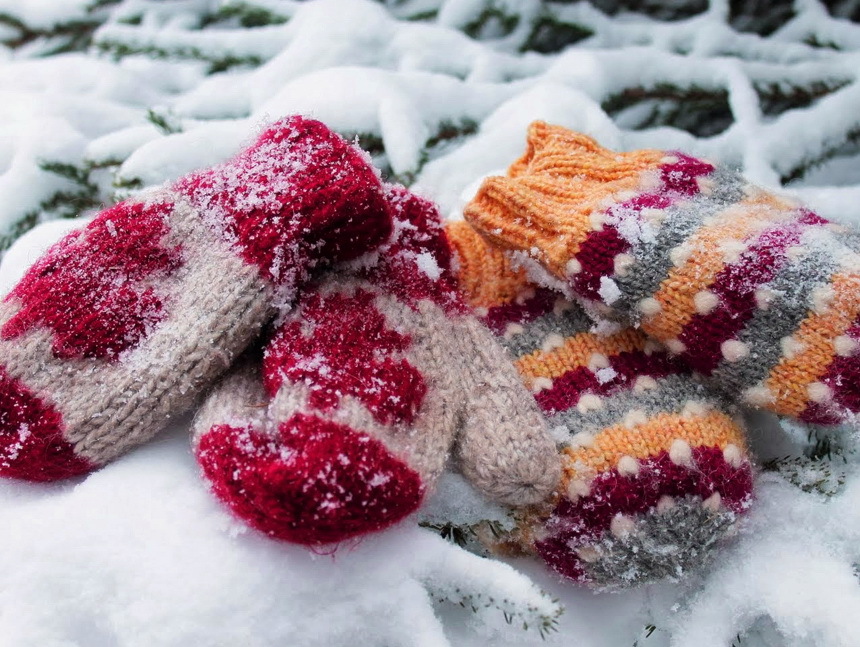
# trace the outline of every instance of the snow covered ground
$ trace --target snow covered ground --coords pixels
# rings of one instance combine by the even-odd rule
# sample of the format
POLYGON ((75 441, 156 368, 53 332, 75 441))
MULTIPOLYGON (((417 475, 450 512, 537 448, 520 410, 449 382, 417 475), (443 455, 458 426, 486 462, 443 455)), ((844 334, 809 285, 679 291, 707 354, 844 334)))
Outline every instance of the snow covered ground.
MULTIPOLYGON (((743 168, 752 179, 773 187, 783 182, 827 217, 860 223, 860 25, 832 18, 816 0, 796 0, 794 18, 766 38, 729 27, 729 2, 713 0, 704 12, 672 23, 639 16, 608 16, 586 3, 541 3, 534 0, 407 0, 384 5, 366 0, 218 2, 214 0, 122 0, 92 10, 92 0, 0 0, 0 80, 0 240, 10 242, 38 221, 74 214, 227 157, 269 120, 295 111, 318 117, 344 134, 358 135, 386 172, 419 188, 454 218, 482 176, 505 167, 522 149, 526 123, 538 118, 585 131, 609 146, 680 148, 743 168), (593 34, 569 48, 542 53, 533 27, 548 17, 560 25, 577 25, 593 34), (685 129, 670 100, 672 96, 717 98, 725 108, 685 129), (60 46, 63 26, 93 19, 93 48, 87 51, 44 56, 60 46), (256 7, 259 27, 206 19, 227 8, 256 7), (518 15, 513 27, 497 16, 518 15)), ((325 555, 270 541, 233 521, 204 489, 189 449, 185 419, 156 441, 81 481, 51 486, 0 483, 0 647, 365 645, 374 646, 570 645, 620 647, 823 647, 860 645, 860 467, 854 430, 814 431, 758 417, 750 422, 759 459, 770 468, 760 477, 757 505, 733 545, 713 566, 681 584, 658 584, 622 594, 595 594, 564 584, 528 559, 505 564, 475 557, 412 523, 325 555), (552 619, 556 632, 538 630, 552 619)), ((81 221, 54 220, 22 236, 2 260, 0 293, 4 293, 44 247, 81 221)), ((485 512, 450 476, 429 508, 434 520, 468 521, 485 512)))

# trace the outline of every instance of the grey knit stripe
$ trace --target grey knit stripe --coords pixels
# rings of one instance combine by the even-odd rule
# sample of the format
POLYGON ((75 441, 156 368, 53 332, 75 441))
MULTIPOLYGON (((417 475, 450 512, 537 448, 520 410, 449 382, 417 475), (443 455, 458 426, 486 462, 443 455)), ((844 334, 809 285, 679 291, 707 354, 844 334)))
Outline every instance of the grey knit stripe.
POLYGON ((497 340, 516 358, 522 357, 540 349, 549 335, 559 335, 564 339, 589 330, 594 323, 577 304, 571 304, 572 308, 560 313, 550 312, 524 325, 524 332, 507 337, 498 335, 497 340))
POLYGON ((767 377, 772 369, 782 358, 781 339, 793 333, 807 316, 810 308, 810 294, 816 286, 827 284, 838 267, 838 263, 834 256, 833 239, 825 235, 819 230, 812 229, 804 232, 800 245, 806 252, 802 258, 783 267, 766 287, 775 293, 775 301, 765 310, 757 309, 752 317, 736 339, 748 345, 751 351, 747 357, 734 362, 721 361, 709 379, 727 394, 734 394, 756 385, 767 377))
POLYGON ((620 423, 631 410, 641 410, 650 418, 660 413, 679 413, 688 401, 714 401, 714 396, 706 388, 688 375, 670 375, 656 380, 658 387, 637 392, 630 388, 624 389, 602 398, 603 408, 596 410, 590 410, 583 413, 575 407, 549 417, 549 426, 553 431, 554 438, 562 437, 561 427, 566 428, 569 434, 573 435, 581 432, 596 433, 606 428, 620 423))
POLYGON ((698 570, 707 565, 718 553, 717 548, 728 533, 736 519, 736 514, 725 508, 715 512, 704 508, 699 497, 691 496, 676 500, 674 508, 663 513, 653 509, 636 518, 635 531, 620 539, 607 532, 593 547, 600 556, 596 561, 584 564, 589 579, 600 589, 614 590, 667 578, 675 581, 690 571, 698 570))
POLYGON ((702 227, 702 220, 717 214, 733 204, 743 199, 743 178, 735 172, 719 167, 710 177, 715 184, 712 194, 705 196, 698 196, 685 204, 672 206, 665 210, 667 215, 654 240, 640 242, 631 252, 636 261, 625 277, 614 277, 623 297, 613 306, 629 314, 632 320, 637 320, 636 304, 642 299, 653 295, 673 267, 669 254, 671 250, 681 244, 702 227))

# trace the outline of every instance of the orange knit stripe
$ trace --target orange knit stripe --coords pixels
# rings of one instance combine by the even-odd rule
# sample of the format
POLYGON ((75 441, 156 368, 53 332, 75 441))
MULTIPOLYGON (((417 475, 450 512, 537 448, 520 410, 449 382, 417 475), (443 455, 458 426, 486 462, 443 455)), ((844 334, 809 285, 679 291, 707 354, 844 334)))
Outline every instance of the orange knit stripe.
POLYGON ((565 339, 563 345, 548 351, 538 350, 518 359, 514 363, 526 384, 530 388, 535 379, 543 377, 553 379, 559 377, 576 368, 588 365, 591 358, 595 353, 604 355, 608 358, 623 352, 630 352, 643 349, 647 341, 646 336, 631 327, 612 336, 601 336, 586 332, 577 334, 565 339))
POLYGON ((562 180, 550 175, 529 175, 516 179, 497 177, 487 178, 476 196, 466 207, 464 215, 493 245, 507 249, 528 250, 554 275, 562 279, 566 278, 566 263, 579 252, 582 244, 595 227, 590 218, 594 214, 602 214, 613 195, 623 192, 638 192, 642 180, 639 175, 629 175, 613 181, 592 181, 562 180))
POLYGON ((712 410, 697 416, 686 416, 676 413, 659 413, 641 424, 630 427, 620 424, 605 428, 595 435, 593 444, 589 447, 566 447, 562 452, 565 458, 565 474, 568 480, 616 468, 619 460, 626 455, 639 460, 650 458, 662 452, 668 452, 674 441, 679 439, 685 441, 693 448, 705 446, 723 449, 732 443, 742 450, 746 449, 743 430, 725 413, 712 410))
POLYGON ((490 177, 485 180, 477 194, 464 210, 465 218, 494 245, 506 249, 529 250, 553 275, 566 279, 566 263, 578 253, 585 239, 596 228, 590 216, 604 213, 607 205, 618 201, 624 193, 642 193, 646 171, 657 171, 665 155, 662 151, 648 150, 619 153, 600 147, 592 138, 559 127, 536 122, 529 128, 527 152, 508 169, 508 177, 490 177))
POLYGON ((557 176, 562 174, 580 176, 586 175, 591 179, 601 178, 601 181, 611 180, 654 167, 666 155, 662 151, 646 149, 620 153, 601 147, 594 139, 583 134, 563 127, 536 121, 529 126, 527 137, 527 146, 525 154, 509 166, 507 173, 508 177, 516 177, 529 173, 550 173, 557 176))
POLYGON ((654 296, 662 308, 659 312, 644 319, 641 327, 646 333, 664 341, 676 339, 695 314, 694 300, 696 295, 710 286, 726 265, 721 245, 731 242, 752 242, 756 235, 769 225, 796 215, 795 211, 786 209, 784 202, 772 196, 760 194, 729 207, 718 216, 713 224, 703 227, 683 243, 693 251, 681 265, 673 268, 654 296))
POLYGON ((584 204, 585 197, 573 187, 565 188, 550 177, 529 176, 519 179, 487 178, 478 195, 466 209, 465 216, 495 245, 509 249, 532 251, 551 273, 563 278, 565 265, 575 254, 592 229, 589 205, 584 204))
POLYGON ((829 283, 835 296, 822 313, 810 313, 792 337, 801 344, 802 350, 790 358, 783 356, 771 372, 765 384, 776 399, 768 408, 778 414, 796 416, 803 412, 809 402, 807 390, 809 385, 817 380, 825 373, 835 356, 833 340, 847 331, 860 315, 860 272, 846 272, 833 275, 829 283))
POLYGON ((459 271, 458 276, 461 292, 472 307, 493 307, 510 302, 531 285, 522 269, 513 267, 503 250, 491 246, 467 222, 457 221, 446 224, 446 233, 458 257, 459 263, 459 271))
POLYGON ((508 167, 507 172, 508 177, 516 177, 531 171, 531 167, 536 158, 541 158, 550 140, 565 140, 570 149, 578 154, 594 153, 599 149, 599 145, 592 139, 580 133, 558 126, 548 124, 542 121, 535 121, 529 125, 527 133, 527 143, 525 153, 508 167))

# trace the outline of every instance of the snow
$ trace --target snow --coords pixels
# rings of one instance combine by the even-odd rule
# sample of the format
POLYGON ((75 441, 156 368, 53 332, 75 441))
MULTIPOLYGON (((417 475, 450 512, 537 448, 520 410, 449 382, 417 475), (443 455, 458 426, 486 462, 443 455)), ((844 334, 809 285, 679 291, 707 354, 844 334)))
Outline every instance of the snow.
POLYGON ((617 284, 611 278, 603 276, 605 277, 601 277, 598 294, 605 305, 611 305, 618 301, 621 296, 621 291, 617 284))
POLYGON ((25 3, 14 0, 1 0, 0 5, 0 13, 5 14, 20 22, 34 27, 43 29, 72 20, 85 18, 90 0, 29 0, 25 3))
MULTIPOLYGON (((771 39, 732 31, 724 22, 725 5, 716 2, 705 14, 670 23, 650 19, 614 20, 585 3, 540 6, 535 2, 506 2, 498 7, 519 13, 522 26, 538 11, 595 32, 580 45, 553 55, 516 54, 527 35, 518 28, 506 36, 476 42, 452 27, 467 25, 482 11, 483 1, 399 3, 393 14, 369 0, 272 1, 251 3, 282 16, 287 22, 246 31, 226 28, 197 29, 205 2, 150 3, 125 1, 96 33, 95 42, 102 48, 154 49, 170 61, 131 56, 118 61, 71 53, 42 61, 21 59, 0 67, 0 80, 17 91, 60 92, 51 103, 62 108, 59 118, 75 122, 66 107, 68 94, 103 97, 122 107, 139 106, 137 114, 96 134, 83 133, 87 139, 143 124, 147 108, 165 106, 178 117, 182 130, 201 129, 200 139, 224 144, 188 158, 191 165, 215 163, 234 150, 258 124, 292 111, 311 114, 347 133, 381 137, 387 162, 395 173, 417 175, 417 182, 435 197, 445 212, 457 212, 461 192, 480 175, 504 165, 521 145, 521 126, 537 117, 589 132, 607 146, 678 148, 743 167, 752 179, 772 186, 808 160, 820 158, 858 127, 856 54, 860 41, 854 25, 828 18, 811 3, 771 39), (724 92, 734 124, 714 137, 698 138, 675 128, 637 129, 646 107, 620 114, 617 126, 602 109, 604 102, 631 87, 657 88, 669 83, 695 91, 724 92), (803 109, 790 110, 774 118, 761 113, 758 90, 775 86, 786 92, 822 80, 829 87, 845 87, 803 109), (464 119, 476 121, 479 133, 431 160, 422 159, 423 144, 443 126, 464 119), (209 75, 204 62, 232 58, 260 61, 209 75), (440 7, 435 23, 399 21, 394 16, 419 12, 440 7), (804 40, 811 36, 846 47, 844 52, 812 47, 804 40), (224 120, 232 121, 243 134, 222 140, 224 120), (140 26, 120 21, 143 15, 140 26)), ((140 135, 137 160, 120 171, 119 180, 153 184, 173 176, 188 165, 164 164, 181 148, 170 136, 145 140, 140 135), (151 155, 151 166, 139 161, 151 155)), ((66 2, 51 11, 48 3, 8 3, 7 11, 43 26, 81 17, 83 2, 66 2)), ((837 211, 820 190, 828 178, 812 178, 820 183, 801 182, 793 189, 828 216, 848 220, 860 218, 856 201, 837 211)), ((39 206, 56 187, 46 186, 42 192, 26 193, 0 216, 0 227, 39 206)), ((105 154, 84 147, 63 158, 83 162, 105 154)), ((16 132, 42 132, 38 121, 16 125, 16 132)), ((38 154, 21 161, 38 175, 38 154)), ((88 113, 86 121, 103 121, 88 113)), ((127 146, 118 149, 128 159, 127 146)))
MULTIPOLYGON (((0 39, 12 43, 18 22, 37 32, 85 19, 99 23, 91 51, 39 57, 54 46, 50 37, 0 51, 0 235, 25 220, 52 220, 51 199, 81 186, 44 166, 47 161, 84 169, 93 188, 84 212, 231 156, 268 121, 294 111, 309 114, 368 145, 377 141, 374 161, 439 203, 444 214, 457 219, 483 177, 500 172, 522 152, 526 125, 539 118, 583 131, 610 148, 677 148, 740 168, 753 180, 773 187, 809 165, 787 188, 828 218, 860 223, 860 182, 856 134, 860 129, 860 25, 830 17, 816 0, 795 2, 796 15, 769 37, 736 31, 726 23, 730 2, 712 0, 704 14, 669 22, 632 14, 610 17, 589 4, 514 0, 415 0, 381 3, 364 0, 121 1, 91 12, 92 0, 0 0, 0 39), (688 92, 724 96, 728 119, 726 130, 704 137, 667 124, 641 126, 657 110, 666 84, 688 92), (592 35, 556 54, 524 51, 532 21, 540 16, 590 29, 592 35), (245 3, 283 17, 284 23, 242 30, 229 21, 207 24, 203 17, 245 3), (475 40, 462 33, 490 5, 521 17, 511 32, 488 22, 475 40), (792 110, 770 112, 760 97, 813 89, 824 95, 792 110), (607 106, 630 90, 655 96, 609 115, 607 106), (435 18, 415 22, 406 18, 438 9, 435 18), (431 147, 426 144, 448 129, 456 133, 431 147)), ((447 543, 417 522, 432 526, 512 523, 507 511, 487 505, 456 473, 448 473, 418 518, 327 555, 274 542, 237 524, 206 491, 188 447, 188 419, 179 420, 157 440, 87 478, 50 487, 0 481, 0 643, 14 647, 225 645, 554 645, 670 647, 854 646, 860 633, 860 597, 855 564, 860 563, 860 484, 855 431, 834 431, 841 457, 808 466, 809 429, 758 415, 750 421, 759 462, 794 457, 761 477, 755 506, 732 546, 709 568, 678 584, 658 584, 619 594, 593 594, 560 581, 532 559, 484 560, 447 543), (553 598, 564 608, 555 632, 542 638, 535 625, 559 612, 553 598)), ((5 293, 47 246, 86 219, 48 221, 20 237, 1 260, 0 293, 5 293)), ((435 259, 425 254, 416 261, 431 279, 440 271, 435 259)), ((606 283, 599 295, 611 304, 618 288, 606 283)), ((649 235, 632 224, 623 231, 632 239, 649 235)), ((540 270, 525 256, 522 261, 533 275, 540 270)))
MULTIPOLYGON (((0 498, 6 523, 0 565, 0 631, 5 645, 169 646, 194 645, 307 645, 398 644, 407 626, 417 645, 444 645, 430 596, 458 601, 470 592, 522 601, 554 613, 555 607, 510 567, 486 561, 455 548, 428 531, 406 526, 328 556, 274 542, 245 530, 224 513, 202 486, 180 424, 173 434, 79 483, 43 488, 1 483, 0 498)), ((474 618, 483 636, 507 627, 501 613, 484 612, 487 618, 474 618)))
POLYGON ((599 369, 595 372, 595 376, 600 384, 605 384, 616 378, 618 374, 615 370, 609 367, 599 369))
POLYGON ((416 264, 419 270, 432 280, 436 280, 441 276, 442 271, 434 255, 429 252, 423 252, 423 253, 416 255, 416 264))

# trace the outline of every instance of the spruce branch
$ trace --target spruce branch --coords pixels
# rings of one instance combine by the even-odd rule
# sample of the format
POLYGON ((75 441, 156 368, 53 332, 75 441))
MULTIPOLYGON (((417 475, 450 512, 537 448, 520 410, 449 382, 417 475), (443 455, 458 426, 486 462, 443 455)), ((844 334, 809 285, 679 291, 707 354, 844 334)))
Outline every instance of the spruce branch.
POLYGON ((141 55, 158 59, 177 59, 202 61, 209 64, 208 70, 210 74, 222 72, 235 67, 258 67, 263 61, 262 57, 255 55, 240 55, 228 53, 220 54, 205 51, 198 47, 191 45, 181 45, 170 47, 162 47, 155 45, 134 45, 118 40, 104 38, 99 40, 94 44, 100 52, 108 54, 117 60, 134 55, 141 55))
POLYGON ((44 171, 53 174, 67 180, 67 186, 54 192, 44 199, 34 208, 26 212, 0 235, 0 252, 6 251, 16 239, 42 222, 55 219, 68 219, 78 217, 82 212, 99 207, 102 203, 98 187, 90 179, 90 173, 96 168, 88 164, 80 166, 58 161, 40 161, 39 168, 44 171))
POLYGON ((448 603, 455 604, 476 614, 484 613, 489 610, 498 611, 507 625, 518 626, 524 631, 535 629, 544 641, 548 635, 558 631, 558 623, 563 611, 556 598, 550 598, 541 591, 541 595, 545 597, 554 608, 548 611, 533 604, 521 605, 520 601, 507 598, 497 598, 492 595, 476 591, 466 592, 459 588, 455 588, 444 595, 436 595, 434 598, 437 603, 448 603))
POLYGON ((789 110, 808 107, 818 100, 843 88, 852 83, 851 79, 843 77, 810 80, 807 84, 792 83, 789 79, 779 82, 752 79, 753 86, 758 96, 762 112, 765 116, 775 116, 789 110))
POLYGON ((860 123, 858 125, 844 133, 841 138, 833 139, 815 155, 805 156, 789 169, 781 173, 780 179, 783 184, 794 182, 802 179, 813 170, 836 158, 848 155, 856 155, 860 150, 860 123))
POLYGON ((624 128, 637 129, 670 126, 684 130, 698 137, 708 137, 724 131, 734 122, 728 100, 728 91, 721 88, 704 88, 693 84, 688 87, 679 87, 669 83, 659 83, 650 88, 642 87, 628 88, 605 99, 601 107, 624 128))
POLYGON ((461 548, 468 548, 473 542, 477 542, 477 538, 475 534, 474 527, 469 525, 463 526, 457 525, 453 523, 436 523, 428 521, 421 521, 419 526, 430 530, 438 534, 444 539, 456 545, 461 548))
POLYGON ((394 16, 401 20, 416 21, 430 21, 434 19, 438 16, 442 3, 438 0, 375 0, 385 6, 388 11, 394 16))
POLYGON ((13 16, 6 13, 0 13, 0 24, 10 28, 15 32, 14 36, 4 39, 1 44, 14 49, 40 42, 44 44, 40 55, 46 56, 75 51, 83 51, 89 46, 94 32, 102 23, 97 20, 76 20, 57 25, 49 30, 30 28, 13 16))
POLYGON ((493 542, 503 543, 510 533, 501 522, 493 520, 483 520, 468 524, 457 524, 450 522, 425 521, 419 522, 419 526, 435 532, 447 541, 474 554, 486 557, 490 555, 487 544, 487 539, 491 538, 493 542))
POLYGON ((182 132, 182 127, 174 115, 167 113, 161 113, 149 107, 146 117, 164 135, 168 135, 182 132))
POLYGON ((491 2, 485 6, 477 16, 463 26, 463 31, 471 37, 479 40, 501 38, 509 35, 516 29, 520 21, 520 16, 491 2))
POLYGON ((225 3, 212 15, 206 18, 206 25, 223 23, 229 21, 234 21, 244 28, 250 28, 284 24, 291 18, 282 8, 282 2, 275 8, 271 3, 267 4, 245 0, 238 1, 225 3))
POLYGON ((632 647, 646 647, 642 641, 647 640, 657 629, 656 625, 649 623, 645 625, 645 626, 638 637, 633 641, 632 647))
POLYGON ((563 608, 558 601, 538 587, 525 576, 504 563, 472 554, 427 533, 428 550, 440 550, 444 555, 444 559, 436 559, 424 562, 415 574, 433 600, 439 603, 457 605, 474 613, 478 620, 488 625, 498 625, 502 621, 508 625, 535 630, 543 637, 556 630, 563 608))
POLYGON ((815 428, 809 428, 809 444, 802 455, 777 457, 762 463, 762 469, 767 472, 774 472, 796 487, 807 493, 815 493, 829 498, 841 492, 846 484, 848 463, 846 449, 841 446, 833 435, 821 432, 815 428))
POLYGON ((548 12, 544 12, 538 19, 534 21, 528 37, 520 47, 521 52, 532 51, 545 54, 557 52, 586 39, 594 35, 594 30, 583 24, 571 21, 565 21, 557 18, 548 12))
POLYGON ((465 117, 457 121, 445 120, 440 121, 423 146, 417 168, 409 172, 397 174, 393 172, 387 160, 384 140, 380 135, 374 132, 339 132, 343 137, 354 142, 371 155, 375 165, 379 168, 385 179, 408 186, 412 185, 420 172, 427 163, 437 158, 461 144, 478 131, 479 123, 472 119, 465 117))
POLYGON ((28 25, 18 17, 7 12, 0 12, 0 26, 9 27, 14 34, 0 41, 3 45, 15 49, 41 42, 43 46, 40 52, 42 56, 47 56, 74 51, 84 51, 90 46, 95 30, 104 23, 109 14, 105 10, 118 4, 123 0, 93 0, 87 7, 84 14, 76 18, 47 27, 35 27, 28 25))
MULTIPOLYGON (((0 234, 0 255, 6 250, 21 236, 41 223, 56 219, 75 219, 83 213, 117 201, 116 196, 105 196, 91 177, 94 172, 116 168, 121 164, 122 160, 85 161, 79 165, 58 161, 44 160, 37 163, 41 170, 58 176, 67 181, 67 186, 54 192, 39 202, 37 206, 24 213, 21 217, 0 234)), ((132 188, 140 188, 139 180, 137 185, 132 188)))
POLYGON ((666 21, 673 21, 685 19, 702 13, 707 10, 708 4, 706 0, 683 0, 672 2, 666 2, 658 0, 591 0, 592 4, 606 14, 612 16, 628 13, 638 13, 657 20, 666 21))

